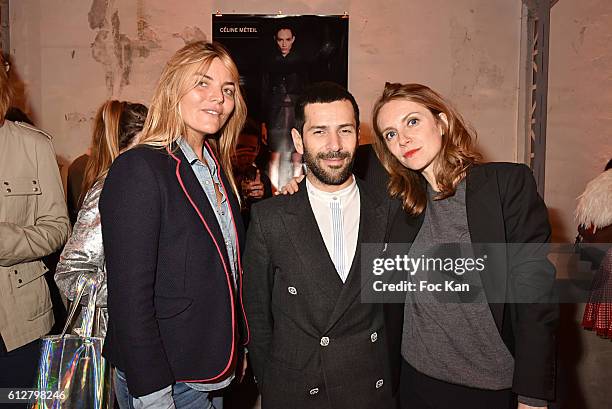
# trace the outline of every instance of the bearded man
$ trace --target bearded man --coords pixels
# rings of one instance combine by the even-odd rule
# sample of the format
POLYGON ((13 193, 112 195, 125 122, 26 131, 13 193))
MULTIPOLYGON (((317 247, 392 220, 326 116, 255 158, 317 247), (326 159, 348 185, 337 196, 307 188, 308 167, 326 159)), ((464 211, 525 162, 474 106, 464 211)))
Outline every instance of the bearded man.
POLYGON ((275 197, 253 205, 244 259, 244 303, 251 330, 251 341, 248 347, 252 365, 262 397, 262 409, 340 409, 385 409, 395 407, 394 391, 395 379, 392 373, 383 305, 361 303, 361 243, 383 243, 389 212, 390 201, 376 189, 355 178, 351 171, 359 136, 359 109, 353 96, 341 86, 331 83, 320 83, 310 86, 298 99, 295 109, 295 127, 291 130, 296 152, 302 154, 307 168, 307 175, 294 195, 275 197))

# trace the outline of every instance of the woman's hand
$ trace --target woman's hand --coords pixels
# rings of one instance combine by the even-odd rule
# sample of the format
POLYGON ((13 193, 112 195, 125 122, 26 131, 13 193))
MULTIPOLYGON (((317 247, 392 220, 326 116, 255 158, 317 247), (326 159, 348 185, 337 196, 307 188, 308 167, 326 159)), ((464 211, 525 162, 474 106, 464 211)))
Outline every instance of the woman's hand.
POLYGON ((264 186, 262 182, 258 181, 251 181, 243 180, 241 184, 242 193, 245 198, 250 199, 261 199, 264 194, 264 186))
POLYGON ((282 187, 280 191, 283 195, 288 195, 286 194, 292 195, 297 192, 298 192, 299 188, 298 184, 303 180, 305 176, 303 175, 302 175, 291 178, 286 185, 282 187))

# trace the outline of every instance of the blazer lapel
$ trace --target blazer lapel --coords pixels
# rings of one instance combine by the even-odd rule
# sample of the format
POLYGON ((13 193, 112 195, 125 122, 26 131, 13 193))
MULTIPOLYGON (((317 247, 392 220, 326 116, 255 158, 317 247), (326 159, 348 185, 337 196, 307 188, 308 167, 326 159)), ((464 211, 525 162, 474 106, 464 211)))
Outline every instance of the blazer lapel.
POLYGON ((360 216, 358 238, 355 253, 349 274, 338 299, 333 312, 330 317, 326 331, 329 331, 340 319, 348 308, 355 302, 360 302, 359 298, 362 287, 369 284, 374 277, 369 273, 367 280, 362 280, 362 269, 361 262, 362 246, 367 244, 376 246, 376 250, 369 248, 370 251, 374 250, 382 254, 385 244, 385 228, 390 212, 390 207, 391 203, 388 198, 373 194, 363 182, 357 179, 357 183, 359 188, 360 202, 360 216))
POLYGON ((505 243, 505 238, 503 224, 503 217, 501 210, 499 196, 499 192, 495 175, 488 174, 487 169, 484 167, 475 166, 468 174, 466 182, 466 203, 468 224, 472 243, 505 243))
MULTIPOLYGON (((468 226, 472 244, 505 243, 505 231, 497 181, 495 174, 490 174, 486 167, 476 166, 469 171, 466 182, 466 206, 468 226)), ((483 286, 486 294, 496 294, 495 298, 506 293, 506 271, 489 271, 485 269, 480 275, 483 286)), ((489 303, 490 308, 496 325, 501 334, 504 307, 504 303, 489 303)), ((482 249, 489 253, 495 252, 496 254, 487 254, 490 260, 496 259, 506 261, 506 253, 498 246, 488 246, 482 249)), ((495 267, 500 269, 502 265, 498 262, 495 267)))
POLYGON ((211 205, 190 164, 184 155, 181 149, 177 147, 173 153, 175 162, 178 158, 179 164, 179 171, 177 175, 178 182, 182 185, 185 199, 191 207, 200 212, 211 232, 213 237, 218 244, 226 263, 229 269, 229 260, 224 242, 224 238, 220 227, 217 220, 215 212, 211 205))
POLYGON ((289 237, 302 263, 309 268, 309 275, 307 279, 319 288, 320 293, 335 303, 342 289, 343 284, 335 269, 334 265, 330 257, 317 224, 308 196, 305 179, 300 183, 298 192, 289 200, 286 212, 282 216, 289 237))

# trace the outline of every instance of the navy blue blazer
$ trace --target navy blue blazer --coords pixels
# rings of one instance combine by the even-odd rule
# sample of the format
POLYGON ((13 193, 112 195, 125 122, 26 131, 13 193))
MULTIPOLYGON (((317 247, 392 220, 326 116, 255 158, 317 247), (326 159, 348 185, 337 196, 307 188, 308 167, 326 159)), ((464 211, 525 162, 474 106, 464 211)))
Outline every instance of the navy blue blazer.
MULTIPOLYGON (((222 233, 212 208, 190 165, 179 148, 172 153, 164 149, 141 146, 127 151, 116 159, 109 172, 99 203, 107 270, 109 326, 103 354, 113 365, 125 372, 130 392, 135 396, 142 396, 161 389, 177 381, 218 382, 230 375, 235 367, 241 342, 248 343, 248 327, 241 302, 242 284, 242 270, 240 264, 237 290, 234 284, 222 233)), ((219 165, 221 179, 229 199, 238 241, 238 260, 245 236, 238 202, 232 191, 226 175, 219 165)))

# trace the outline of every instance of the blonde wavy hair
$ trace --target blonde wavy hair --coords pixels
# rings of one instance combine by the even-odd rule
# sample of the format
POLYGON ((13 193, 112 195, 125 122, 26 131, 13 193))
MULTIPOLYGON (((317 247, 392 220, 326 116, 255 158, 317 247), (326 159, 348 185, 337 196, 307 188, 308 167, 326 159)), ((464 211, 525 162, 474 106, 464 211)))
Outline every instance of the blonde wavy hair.
POLYGON ((373 127, 375 132, 374 149, 382 164, 390 175, 388 191, 391 196, 401 198, 405 210, 414 215, 418 215, 424 211, 427 201, 426 186, 420 173, 407 168, 398 161, 390 151, 379 127, 378 120, 380 110, 388 103, 395 100, 408 100, 426 107, 443 129, 442 146, 434 163, 434 174, 439 190, 435 199, 440 200, 454 195, 457 186, 465 176, 469 168, 481 161, 482 157, 474 148, 475 141, 477 136, 475 130, 468 125, 458 111, 439 94, 425 85, 412 84, 386 83, 382 94, 375 103, 373 110, 373 127), (440 119, 439 113, 443 113, 447 116, 448 124, 440 119))
POLYGON ((175 142, 182 136, 187 134, 185 123, 180 113, 179 104, 182 98, 197 85, 198 79, 197 73, 206 73, 214 58, 218 58, 229 71, 235 84, 234 110, 218 133, 218 138, 208 138, 207 141, 215 152, 235 194, 239 196, 235 180, 231 170, 231 159, 234 154, 238 137, 247 117, 247 108, 239 86, 239 75, 238 70, 227 49, 218 43, 209 43, 200 41, 186 45, 175 53, 170 59, 163 70, 151 102, 143 130, 138 143, 166 149, 177 149, 175 142))

